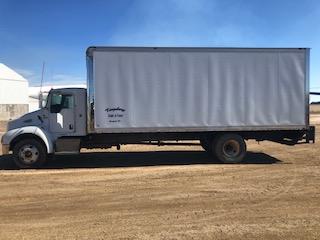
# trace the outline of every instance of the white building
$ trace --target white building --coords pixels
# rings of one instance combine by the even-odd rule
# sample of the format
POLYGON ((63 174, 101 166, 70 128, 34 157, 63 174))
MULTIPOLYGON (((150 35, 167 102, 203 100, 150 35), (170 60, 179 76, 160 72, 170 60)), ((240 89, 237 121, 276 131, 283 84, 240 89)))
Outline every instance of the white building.
POLYGON ((0 63, 0 121, 6 121, 10 119, 16 118, 28 112, 28 81, 23 77, 19 74, 4 64, 0 63))

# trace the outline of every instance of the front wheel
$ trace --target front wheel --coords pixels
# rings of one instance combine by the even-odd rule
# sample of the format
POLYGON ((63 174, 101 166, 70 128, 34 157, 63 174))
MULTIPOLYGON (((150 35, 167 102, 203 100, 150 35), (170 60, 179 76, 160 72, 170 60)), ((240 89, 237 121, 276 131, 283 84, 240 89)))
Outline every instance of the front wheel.
POLYGON ((213 144, 213 147, 215 155, 218 159, 220 161, 224 163, 238 163, 242 161, 246 154, 246 144, 243 138, 239 135, 237 134, 228 133, 221 135, 216 138, 213 144))
POLYGON ((35 139, 29 138, 31 139, 25 139, 18 142, 14 145, 13 149, 14 161, 16 165, 20 168, 36 168, 41 166, 45 163, 47 159, 47 155, 46 148, 43 143, 35 139))

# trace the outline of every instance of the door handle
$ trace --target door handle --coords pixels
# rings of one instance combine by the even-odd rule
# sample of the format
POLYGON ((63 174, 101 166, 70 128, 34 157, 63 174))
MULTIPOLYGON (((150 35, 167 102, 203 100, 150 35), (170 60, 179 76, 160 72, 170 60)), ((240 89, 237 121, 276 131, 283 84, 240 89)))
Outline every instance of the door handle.
POLYGON ((69 124, 69 129, 72 130, 73 130, 73 124, 69 124))

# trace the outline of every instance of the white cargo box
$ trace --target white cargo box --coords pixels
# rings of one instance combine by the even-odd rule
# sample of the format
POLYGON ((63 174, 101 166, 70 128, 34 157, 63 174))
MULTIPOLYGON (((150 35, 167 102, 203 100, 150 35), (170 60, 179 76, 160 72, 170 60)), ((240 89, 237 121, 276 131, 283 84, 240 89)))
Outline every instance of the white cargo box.
POLYGON ((91 108, 89 115, 90 131, 99 133, 122 132, 157 132, 255 130, 284 129, 305 129, 308 125, 308 101, 309 49, 261 49, 239 48, 124 48, 92 47, 87 50, 89 100, 91 108))

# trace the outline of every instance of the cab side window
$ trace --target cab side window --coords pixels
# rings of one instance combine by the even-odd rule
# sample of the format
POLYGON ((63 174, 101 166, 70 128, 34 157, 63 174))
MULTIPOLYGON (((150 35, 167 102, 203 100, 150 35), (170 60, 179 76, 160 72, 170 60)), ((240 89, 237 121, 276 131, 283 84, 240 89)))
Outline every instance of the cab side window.
POLYGON ((54 93, 53 93, 51 97, 50 112, 53 113, 58 113, 63 109, 73 109, 74 105, 74 99, 73 95, 68 94, 54 93))
POLYGON ((74 104, 74 100, 72 99, 74 99, 72 95, 63 95, 62 98, 62 108, 67 109, 73 109, 74 104))

